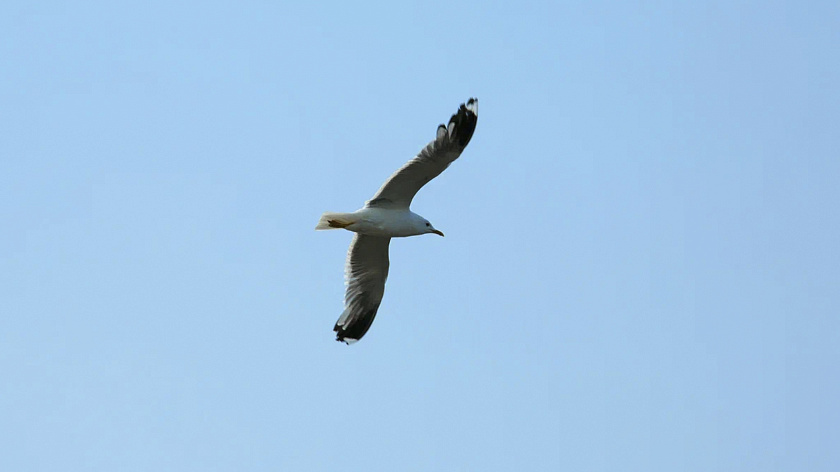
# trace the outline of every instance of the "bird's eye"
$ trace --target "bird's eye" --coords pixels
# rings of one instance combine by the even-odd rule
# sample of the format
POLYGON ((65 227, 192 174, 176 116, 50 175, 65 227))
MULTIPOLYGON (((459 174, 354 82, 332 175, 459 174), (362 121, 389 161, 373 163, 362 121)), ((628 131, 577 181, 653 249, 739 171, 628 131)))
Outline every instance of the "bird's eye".
POLYGON ((426 226, 429 227, 430 227, 430 223, 426 222, 426 226))

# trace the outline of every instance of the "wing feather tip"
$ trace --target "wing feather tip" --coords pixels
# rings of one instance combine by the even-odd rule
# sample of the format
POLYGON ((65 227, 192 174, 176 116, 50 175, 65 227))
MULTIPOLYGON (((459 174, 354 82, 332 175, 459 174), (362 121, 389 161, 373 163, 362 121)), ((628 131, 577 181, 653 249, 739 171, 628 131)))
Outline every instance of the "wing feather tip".
POLYGON ((353 317, 349 319, 343 320, 344 314, 335 325, 333 331, 336 332, 336 341, 343 342, 349 345, 354 343, 360 340, 370 328, 378 310, 378 304, 377 306, 364 312, 361 316, 353 317))
POLYGON ((436 140, 439 140, 446 136, 447 132, 447 128, 444 124, 440 124, 437 129, 436 136, 436 140))
POLYGON ((478 99, 473 97, 472 97, 465 103, 465 108, 470 111, 477 116, 478 112, 478 99))
POLYGON ((462 103, 457 111, 450 119, 448 128, 450 136, 456 139, 461 148, 465 148, 471 139, 477 124, 478 98, 471 97, 466 103, 462 103))

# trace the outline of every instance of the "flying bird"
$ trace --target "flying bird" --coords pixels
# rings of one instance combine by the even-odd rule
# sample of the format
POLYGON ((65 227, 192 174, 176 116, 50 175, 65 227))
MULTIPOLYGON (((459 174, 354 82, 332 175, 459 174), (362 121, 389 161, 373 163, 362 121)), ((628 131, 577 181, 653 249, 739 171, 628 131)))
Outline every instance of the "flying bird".
POLYGON ((477 123, 478 99, 470 98, 450 119, 447 125, 442 124, 438 126, 435 139, 430 142, 412 159, 393 174, 361 209, 351 213, 324 212, 320 219, 315 230, 345 229, 355 233, 348 251, 345 270, 346 285, 345 308, 334 326, 337 340, 349 344, 362 338, 369 329, 376 315, 384 294, 384 290, 389 268, 389 245, 392 237, 404 237, 428 234, 444 235, 426 219, 412 212, 409 207, 414 196, 423 186, 441 173, 460 156, 472 137, 477 123))

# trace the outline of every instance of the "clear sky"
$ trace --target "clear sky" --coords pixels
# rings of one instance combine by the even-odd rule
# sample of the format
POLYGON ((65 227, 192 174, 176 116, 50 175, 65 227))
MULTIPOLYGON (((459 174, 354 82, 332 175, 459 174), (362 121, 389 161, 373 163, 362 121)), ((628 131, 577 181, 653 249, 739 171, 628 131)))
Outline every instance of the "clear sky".
POLYGON ((0 14, 0 471, 840 471, 840 66, 840 3, 827 2, 380 2, 6 2, 0 14), (335 342, 332 326, 343 308, 343 261, 351 233, 313 231, 320 212, 357 210, 389 175, 435 136, 435 128, 471 95, 480 98, 479 126, 465 154, 415 198, 413 209, 447 234, 394 240, 385 299, 368 335, 352 347, 335 342))

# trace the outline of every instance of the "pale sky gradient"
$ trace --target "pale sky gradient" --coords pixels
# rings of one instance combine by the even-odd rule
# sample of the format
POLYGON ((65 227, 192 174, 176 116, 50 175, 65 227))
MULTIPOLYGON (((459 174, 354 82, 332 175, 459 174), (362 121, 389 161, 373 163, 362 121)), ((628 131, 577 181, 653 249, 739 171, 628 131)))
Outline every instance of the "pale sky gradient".
POLYGON ((810 471, 840 471, 840 6, 839 2, 368 2, 6 2, 0 12, 0 471, 810 471), (397 167, 435 136, 435 128, 471 95, 480 98, 479 128, 461 159, 419 193, 412 208, 447 234, 395 240, 385 299, 369 334, 353 347, 336 343, 331 328, 342 310, 344 258, 351 234, 313 231, 321 211, 355 211, 397 167))

